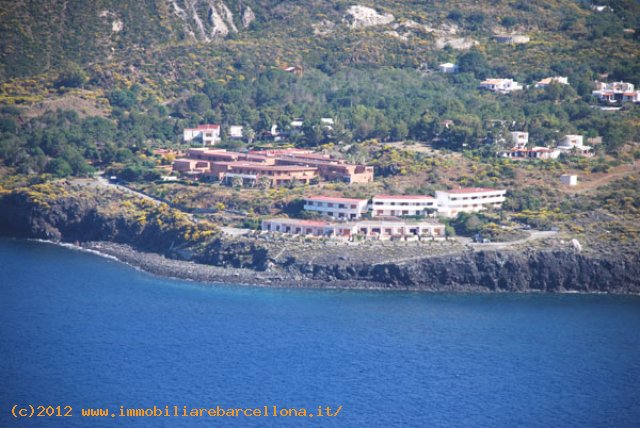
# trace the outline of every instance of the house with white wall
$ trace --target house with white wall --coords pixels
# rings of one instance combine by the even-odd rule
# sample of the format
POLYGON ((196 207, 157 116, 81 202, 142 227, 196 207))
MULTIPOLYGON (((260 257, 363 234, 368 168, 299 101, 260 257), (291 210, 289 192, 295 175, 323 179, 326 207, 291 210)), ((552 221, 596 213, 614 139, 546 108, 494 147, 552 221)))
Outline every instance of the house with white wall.
POLYGON ((399 216, 421 216, 428 215, 436 211, 436 200, 433 196, 419 195, 377 195, 372 198, 371 209, 371 217, 399 216))
POLYGON ((513 144, 513 148, 516 149, 524 149, 528 143, 529 136, 528 132, 524 132, 514 131, 515 132, 510 132, 511 138, 513 144))
POLYGON ((557 148, 560 152, 567 153, 576 153, 581 156, 586 157, 590 157, 594 155, 593 152, 592 147, 583 144, 583 135, 565 135, 558 144, 557 148))
POLYGON ((536 88, 544 88, 554 83, 560 84, 567 85, 569 84, 568 79, 567 77, 557 76, 553 76, 555 77, 548 77, 538 82, 533 86, 536 88))
POLYGON ((190 142, 194 140, 201 140, 204 147, 205 146, 210 146, 214 145, 220 141, 220 125, 216 124, 206 124, 204 125, 199 125, 195 128, 185 128, 183 131, 183 141, 186 143, 190 142))
POLYGON ((522 85, 512 79, 495 78, 491 78, 481 82, 480 84, 480 88, 487 89, 494 92, 501 93, 507 93, 523 89, 522 85))
POLYGON ((233 125, 229 126, 229 138, 232 139, 242 139, 244 135, 243 136, 244 133, 243 126, 236 125, 233 125))
POLYGON ((505 196, 506 190, 499 189, 479 188, 464 188, 441 191, 436 191, 436 197, 438 210, 438 214, 447 217, 454 217, 461 212, 477 212, 487 209, 496 209, 501 208, 502 204, 505 200, 505 196))
POLYGON ((449 74, 453 74, 458 72, 459 70, 459 66, 455 64, 449 63, 443 63, 438 66, 438 70, 442 73, 449 74))
POLYGON ((314 196, 305 198, 304 211, 316 212, 323 215, 337 219, 351 220, 361 218, 363 214, 368 211, 368 199, 359 199, 322 196, 314 196))

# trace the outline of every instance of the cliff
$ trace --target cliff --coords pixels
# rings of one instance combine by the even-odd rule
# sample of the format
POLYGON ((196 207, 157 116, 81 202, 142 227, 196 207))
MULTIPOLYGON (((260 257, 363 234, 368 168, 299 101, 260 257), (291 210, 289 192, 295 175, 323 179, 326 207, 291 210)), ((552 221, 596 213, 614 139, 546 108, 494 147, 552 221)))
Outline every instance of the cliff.
POLYGON ((640 293, 640 253, 635 245, 623 247, 610 246, 604 251, 585 251, 581 253, 559 240, 549 240, 538 247, 475 248, 455 243, 370 243, 355 245, 254 236, 227 238, 218 233, 207 233, 207 225, 196 224, 167 208, 144 203, 131 196, 114 193, 69 192, 67 187, 53 187, 46 193, 43 189, 14 191, 0 196, 0 235, 23 238, 36 238, 78 243, 116 256, 122 260, 158 274, 204 281, 244 283, 277 286, 338 288, 363 288, 432 291, 555 292, 601 292, 625 294, 640 293), (114 204, 120 207, 131 205, 133 200, 142 205, 126 210, 113 210, 114 204))

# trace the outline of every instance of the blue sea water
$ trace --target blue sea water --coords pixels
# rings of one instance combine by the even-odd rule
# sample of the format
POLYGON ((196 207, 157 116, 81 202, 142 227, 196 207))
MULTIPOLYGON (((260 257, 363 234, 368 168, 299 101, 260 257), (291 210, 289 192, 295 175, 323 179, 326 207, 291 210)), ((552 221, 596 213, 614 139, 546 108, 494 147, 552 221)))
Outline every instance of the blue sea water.
POLYGON ((632 427, 640 424, 640 298, 633 296, 580 295, 436 294, 272 289, 236 286, 213 286, 156 277, 102 257, 44 243, 0 240, 0 427, 226 426, 351 427, 632 427), (155 407, 251 407, 306 408, 316 412, 318 406, 343 407, 336 417, 144 417, 81 417, 81 408, 108 408, 116 415, 120 408, 150 408, 155 407), (32 405, 72 406, 72 417, 12 418, 12 407, 32 405))

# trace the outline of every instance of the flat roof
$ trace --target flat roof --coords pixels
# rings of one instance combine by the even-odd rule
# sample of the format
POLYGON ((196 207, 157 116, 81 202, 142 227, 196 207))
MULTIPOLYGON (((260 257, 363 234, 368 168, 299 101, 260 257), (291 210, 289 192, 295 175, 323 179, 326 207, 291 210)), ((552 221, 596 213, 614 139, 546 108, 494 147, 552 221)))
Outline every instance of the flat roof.
POLYGON ((453 189, 440 191, 440 192, 447 193, 453 193, 457 194, 464 193, 484 193, 503 192, 506 190, 502 189, 498 189, 482 188, 476 187, 478 188, 469 188, 453 189))
POLYGON ((306 220, 286 218, 269 218, 262 221, 277 222, 286 223, 294 225, 305 226, 311 226, 322 227, 331 226, 331 223, 325 221, 313 220, 306 220))
POLYGON ((318 196, 312 196, 310 197, 306 197, 305 200, 320 201, 344 202, 351 203, 358 203, 365 202, 369 201, 367 199, 347 198, 340 197, 318 196))
POLYGON ((377 195, 373 197, 376 199, 408 199, 406 200, 415 199, 425 199, 430 200, 434 199, 434 197, 427 195, 377 195))

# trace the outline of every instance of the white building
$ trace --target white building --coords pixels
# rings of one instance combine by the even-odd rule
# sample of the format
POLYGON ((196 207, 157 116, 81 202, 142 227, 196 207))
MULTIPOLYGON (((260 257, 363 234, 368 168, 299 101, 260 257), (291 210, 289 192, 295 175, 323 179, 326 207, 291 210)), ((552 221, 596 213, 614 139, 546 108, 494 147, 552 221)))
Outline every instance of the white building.
POLYGON ((523 86, 516 82, 512 79, 488 79, 480 83, 480 88, 488 89, 494 92, 503 93, 507 93, 523 89, 523 86))
POLYGON ((588 157, 593 156, 592 146, 587 146, 583 144, 583 135, 565 135, 559 143, 556 150, 566 153, 570 153, 574 152, 581 156, 588 157))
POLYGON ((632 102, 640 102, 640 91, 636 91, 634 85, 631 83, 621 81, 619 82, 613 82, 609 83, 596 81, 596 89, 592 93, 593 96, 597 97, 600 101, 612 103, 629 101, 632 102))
POLYGON ((183 132, 183 138, 184 142, 190 142, 196 139, 200 139, 204 146, 208 146, 213 145, 220 141, 220 125, 214 124, 208 124, 204 125, 200 125, 195 128, 185 128, 183 132))
POLYGON ((428 215, 436 211, 436 199, 430 196, 416 195, 403 195, 399 196, 385 195, 377 195, 373 197, 371 207, 372 211, 371 213, 372 217, 391 216, 417 216, 428 215))
POLYGON ((505 200, 505 196, 506 190, 482 188, 463 188, 444 191, 436 191, 436 197, 438 210, 438 214, 447 217, 454 217, 461 212, 476 212, 490 208, 501 208, 502 204, 505 200))
POLYGON ((261 230, 269 232, 276 232, 290 234, 349 239, 356 236, 368 239, 384 240, 394 238, 432 239, 445 237, 445 228, 443 224, 433 221, 401 221, 374 220, 338 223, 332 223, 324 221, 306 220, 283 218, 264 219, 261 224, 261 230))
POLYGON ((544 88, 555 82, 555 83, 560 84, 567 85, 569 84, 568 79, 567 77, 557 76, 553 77, 548 77, 538 82, 533 86, 536 88, 544 88))
POLYGON ((508 150, 502 150, 497 152, 498 156, 515 160, 532 159, 557 159, 561 152, 556 149, 551 149, 547 147, 533 147, 532 149, 520 148, 515 148, 508 150))
POLYGON ((528 143, 528 140, 529 136, 528 132, 519 132, 515 131, 517 132, 510 132, 512 141, 513 143, 513 148, 516 149, 524 149, 528 143))
POLYGON ((438 66, 439 71, 443 73, 450 74, 456 73, 460 70, 459 69, 458 65, 450 63, 443 63, 438 66))
POLYGON ((243 130, 243 126, 241 126, 233 125, 229 127, 229 138, 236 139, 242 139, 244 131, 243 130))
POLYGON ((572 186, 576 186, 578 183, 578 179, 577 175, 566 174, 562 174, 560 178, 560 182, 565 185, 572 186))
POLYGON ((317 212, 323 215, 337 219, 357 219, 362 217, 362 215, 368 211, 368 199, 356 199, 335 197, 319 196, 305 198, 304 210, 313 212, 317 212))

